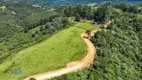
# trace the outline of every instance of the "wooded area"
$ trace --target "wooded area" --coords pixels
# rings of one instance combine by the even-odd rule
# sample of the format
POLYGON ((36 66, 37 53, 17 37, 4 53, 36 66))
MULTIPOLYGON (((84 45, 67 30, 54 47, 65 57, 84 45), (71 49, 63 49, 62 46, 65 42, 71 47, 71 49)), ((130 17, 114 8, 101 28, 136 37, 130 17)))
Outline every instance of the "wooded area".
POLYGON ((34 7, 30 4, 24 3, 0 3, 1 6, 5 6, 4 12, 3 10, 0 10, 0 19, 1 17, 0 23, 1 27, 0 25, 0 62, 3 62, 3 60, 10 56, 15 54, 19 51, 23 49, 39 42, 45 39, 55 32, 62 29, 67 27, 70 23, 68 18, 64 16, 64 14, 53 11, 51 11, 47 8, 40 8, 34 7))

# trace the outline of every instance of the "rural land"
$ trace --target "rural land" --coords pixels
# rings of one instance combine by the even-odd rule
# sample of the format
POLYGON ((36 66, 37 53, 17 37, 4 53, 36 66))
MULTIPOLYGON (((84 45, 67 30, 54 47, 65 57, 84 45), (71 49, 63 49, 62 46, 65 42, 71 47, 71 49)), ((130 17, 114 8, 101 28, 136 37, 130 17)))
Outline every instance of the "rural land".
POLYGON ((138 0, 137 1, 133 0, 0 0, 0 80, 142 80, 142 1, 138 0))

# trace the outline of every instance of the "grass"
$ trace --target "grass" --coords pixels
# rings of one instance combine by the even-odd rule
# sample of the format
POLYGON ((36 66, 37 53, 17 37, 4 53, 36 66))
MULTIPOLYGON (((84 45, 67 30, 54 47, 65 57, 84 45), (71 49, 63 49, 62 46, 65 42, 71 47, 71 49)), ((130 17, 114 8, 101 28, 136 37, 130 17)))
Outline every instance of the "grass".
POLYGON ((0 65, 0 79, 3 80, 21 80, 26 77, 32 75, 39 73, 48 72, 46 71, 55 70, 66 66, 65 65, 65 64, 72 61, 81 60, 86 54, 87 47, 85 43, 83 41, 79 35, 87 30, 91 30, 96 29, 98 28, 90 23, 92 22, 90 21, 85 20, 80 22, 75 24, 75 25, 60 31, 56 33, 50 37, 43 41, 35 45, 25 49, 21 51, 10 59, 10 58, 1 64, 0 65), (17 75, 18 72, 21 72, 21 74, 17 75), (16 70, 18 69, 19 71, 16 70))

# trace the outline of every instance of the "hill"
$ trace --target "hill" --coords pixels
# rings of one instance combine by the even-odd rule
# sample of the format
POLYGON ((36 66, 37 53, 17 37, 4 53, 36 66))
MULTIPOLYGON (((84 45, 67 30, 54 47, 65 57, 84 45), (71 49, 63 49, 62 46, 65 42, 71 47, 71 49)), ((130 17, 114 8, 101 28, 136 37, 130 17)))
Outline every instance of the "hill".
POLYGON ((90 30, 97 29, 97 27, 92 25, 91 22, 92 21, 82 21, 84 22, 76 23, 75 25, 63 30, 56 33, 47 39, 42 42, 28 48, 19 52, 15 57, 5 60, 0 66, 1 67, 3 67, 0 70, 0 77, 2 80, 6 80, 11 79, 11 80, 18 79, 23 79, 23 78, 34 74, 41 73, 47 71, 58 69, 65 66, 65 64, 71 61, 79 60, 83 58, 85 56, 86 52, 86 48, 85 44, 80 37, 80 35, 81 33, 87 31, 85 30, 90 30), (18 69, 19 67, 22 72, 22 74, 20 75, 14 75, 18 73, 13 73, 15 69, 18 69), (87 26, 89 27, 86 27, 87 26))
POLYGON ((39 73, 57 69, 63 67, 67 63, 71 61, 83 59, 81 58, 85 56, 86 48, 84 42, 81 40, 80 35, 83 32, 88 32, 88 30, 97 29, 93 24, 100 25, 108 22, 109 21, 113 21, 108 27, 108 29, 104 29, 104 26, 100 26, 103 30, 96 33, 97 34, 90 39, 94 44, 97 50, 97 54, 93 63, 94 64, 82 71, 76 72, 78 73, 67 74, 61 77, 53 79, 54 80, 95 80, 101 79, 110 80, 108 79, 115 80, 127 80, 134 79, 139 80, 142 78, 141 74, 142 70, 141 60, 142 62, 142 32, 141 34, 142 28, 142 7, 138 5, 133 5, 125 3, 117 4, 106 3, 99 5, 92 6, 92 4, 81 4, 69 6, 60 6, 53 8, 45 6, 41 6, 37 4, 32 5, 31 3, 7 2, 2 2, 0 5, 0 19, 1 17, 0 24, 1 24, 0 29, 0 79, 6 80, 11 79, 16 80, 14 79, 20 80, 28 76, 39 73))

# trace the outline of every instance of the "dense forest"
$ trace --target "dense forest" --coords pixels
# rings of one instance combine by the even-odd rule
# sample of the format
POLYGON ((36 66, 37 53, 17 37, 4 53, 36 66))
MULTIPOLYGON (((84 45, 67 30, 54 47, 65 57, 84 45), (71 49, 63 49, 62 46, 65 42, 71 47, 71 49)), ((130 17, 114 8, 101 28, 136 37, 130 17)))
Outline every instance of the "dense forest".
MULTIPOLYGON (((104 23, 108 21, 108 20, 112 20, 113 21, 108 27, 108 29, 104 29, 101 31, 97 32, 95 36, 92 37, 92 40, 97 49, 97 54, 95 57, 95 59, 93 65, 85 70, 74 73, 68 74, 58 78, 52 79, 55 80, 138 80, 142 79, 142 64, 141 66, 142 58, 142 32, 141 34, 142 28, 142 23, 141 8, 138 8, 138 6, 134 6, 121 3, 123 4, 115 4, 117 5, 111 4, 106 4, 101 6, 95 10, 94 15, 94 20, 100 23, 104 23)), ((79 13, 81 12, 77 12, 78 10, 75 12, 79 13)), ((77 8, 75 9, 78 9, 78 7, 76 6, 77 8)), ((82 18, 85 16, 81 16, 82 18)))

